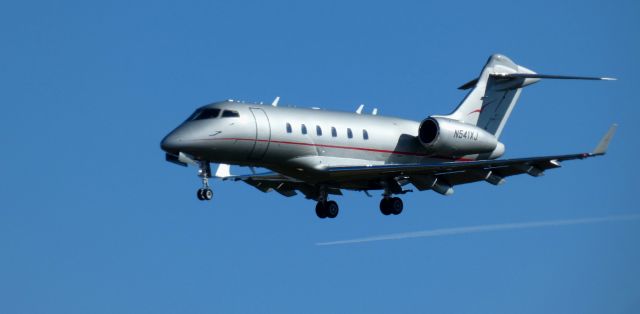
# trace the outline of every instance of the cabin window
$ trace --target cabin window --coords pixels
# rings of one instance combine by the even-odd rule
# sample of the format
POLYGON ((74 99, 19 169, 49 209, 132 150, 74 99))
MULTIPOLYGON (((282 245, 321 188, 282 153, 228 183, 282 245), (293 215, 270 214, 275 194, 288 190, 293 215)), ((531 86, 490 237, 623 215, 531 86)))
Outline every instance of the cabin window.
POLYGON ((369 138, 369 136, 367 130, 364 130, 363 128, 363 138, 364 140, 368 140, 369 138))
POLYGON ((316 132, 318 136, 322 136, 322 130, 320 126, 316 126, 316 132))
POLYGON ((288 133, 292 133, 292 127, 290 123, 286 123, 286 132, 288 133))
POLYGON ((231 110, 224 110, 221 117, 223 118, 238 117, 239 117, 239 113, 237 111, 231 110))
POLYGON ((205 108, 203 109, 199 109, 194 112, 187 120, 188 121, 198 120, 209 119, 217 118, 219 115, 221 110, 217 108, 205 108))
POLYGON ((337 137, 337 131, 335 127, 332 127, 331 129, 331 133, 332 137, 337 137))
POLYGON ((349 128, 347 128, 347 136, 349 139, 353 138, 353 134, 351 129, 349 128))
POLYGON ((301 127, 301 133, 303 134, 307 134, 307 130, 306 125, 302 124, 301 127))

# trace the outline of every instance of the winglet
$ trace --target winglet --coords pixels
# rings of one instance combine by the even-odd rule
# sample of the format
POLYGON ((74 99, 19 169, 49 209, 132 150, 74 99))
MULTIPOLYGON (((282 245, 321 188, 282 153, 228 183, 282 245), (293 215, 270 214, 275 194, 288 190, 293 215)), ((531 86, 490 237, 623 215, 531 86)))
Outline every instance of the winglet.
POLYGON ((230 169, 230 165, 228 164, 219 164, 219 166, 215 174, 215 177, 220 178, 224 178, 229 177, 231 176, 230 169))
POLYGON ((608 146, 614 135, 618 125, 614 123, 609 129, 605 135, 602 138, 592 153, 594 155, 603 155, 606 153, 608 146))
POLYGON ((356 111, 357 114, 361 114, 364 107, 364 104, 360 104, 356 111))

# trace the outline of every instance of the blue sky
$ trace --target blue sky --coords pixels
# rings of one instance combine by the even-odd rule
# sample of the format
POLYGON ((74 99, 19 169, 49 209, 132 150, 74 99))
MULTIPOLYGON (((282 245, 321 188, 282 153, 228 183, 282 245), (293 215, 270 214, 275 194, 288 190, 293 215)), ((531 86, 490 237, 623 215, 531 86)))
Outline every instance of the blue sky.
POLYGON ((354 313, 514 313, 637 313, 640 309, 640 225, 636 220, 318 247, 315 243, 393 233, 478 225, 637 214, 639 134, 638 114, 640 5, 635 1, 525 1, 428 3, 424 1, 366 2, 323 1, 319 2, 111 1, 23 1, 3 3, 0 13, 0 105, 0 139, 3 144, 0 166, 0 313, 354 313), (515 177, 499 188, 486 184, 460 186, 450 198, 430 192, 406 194, 403 215, 384 218, 377 209, 379 198, 351 192, 340 198, 341 216, 331 221, 316 219, 312 202, 298 196, 288 199, 274 193, 264 194, 243 183, 214 183, 215 195, 212 203, 197 202, 194 191, 200 186, 194 168, 185 169, 165 162, 158 141, 200 105, 227 98, 268 102, 279 95, 283 104, 351 111, 361 102, 386 114, 415 119, 450 112, 465 95, 455 88, 476 76, 490 53, 504 53, 520 64, 540 73, 618 76, 617 82, 544 81, 525 90, 502 136, 509 157, 590 151, 613 121, 621 125, 607 157, 567 163, 541 178, 515 177))

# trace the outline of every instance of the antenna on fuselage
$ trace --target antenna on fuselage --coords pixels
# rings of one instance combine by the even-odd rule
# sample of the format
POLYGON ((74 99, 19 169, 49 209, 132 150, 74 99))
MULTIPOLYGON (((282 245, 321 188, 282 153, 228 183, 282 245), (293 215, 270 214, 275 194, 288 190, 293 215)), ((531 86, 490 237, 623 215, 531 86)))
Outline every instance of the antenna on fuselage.
POLYGON ((374 108, 372 111, 372 115, 377 115, 378 111, 378 108, 374 108))
POLYGON ((271 105, 275 107, 277 107, 280 99, 280 96, 277 96, 273 101, 271 105))
POLYGON ((364 107, 364 104, 360 104, 356 111, 357 114, 361 114, 364 107))

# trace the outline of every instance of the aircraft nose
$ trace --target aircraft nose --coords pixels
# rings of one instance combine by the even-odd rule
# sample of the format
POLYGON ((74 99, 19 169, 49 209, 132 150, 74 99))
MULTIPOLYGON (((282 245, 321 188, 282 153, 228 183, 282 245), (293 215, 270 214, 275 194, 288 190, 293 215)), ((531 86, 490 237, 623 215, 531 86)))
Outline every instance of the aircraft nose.
POLYGON ((164 137, 160 144, 162 150, 163 150, 168 153, 176 155, 179 153, 180 144, 181 140, 176 132, 175 131, 168 134, 168 135, 164 137))

